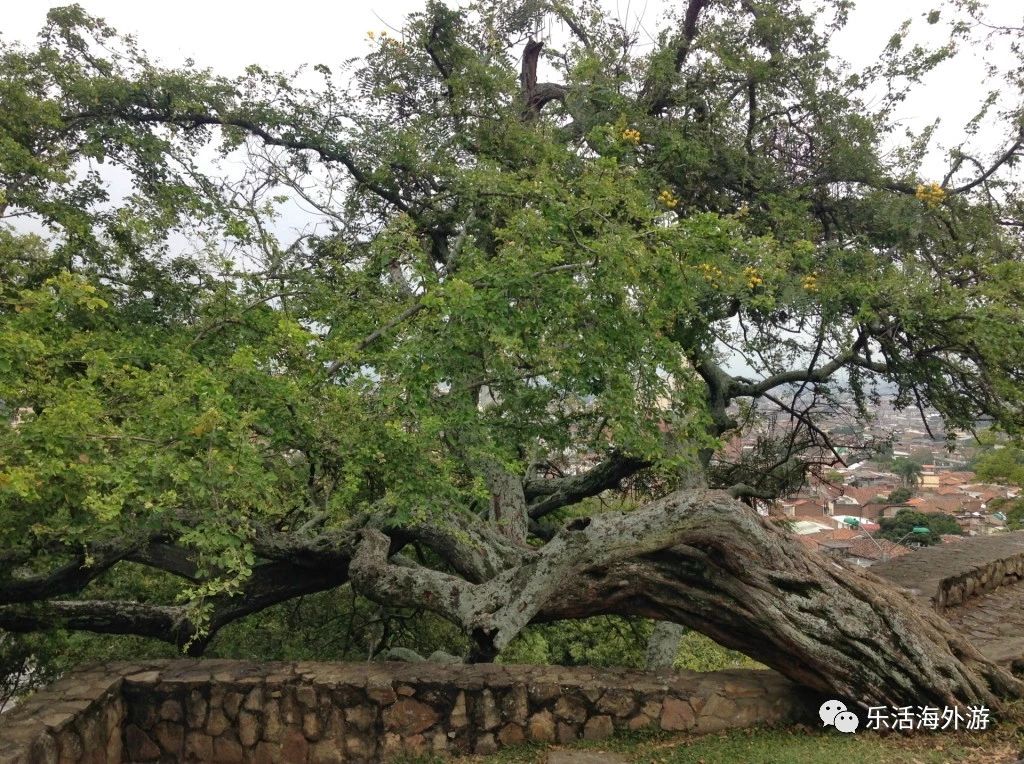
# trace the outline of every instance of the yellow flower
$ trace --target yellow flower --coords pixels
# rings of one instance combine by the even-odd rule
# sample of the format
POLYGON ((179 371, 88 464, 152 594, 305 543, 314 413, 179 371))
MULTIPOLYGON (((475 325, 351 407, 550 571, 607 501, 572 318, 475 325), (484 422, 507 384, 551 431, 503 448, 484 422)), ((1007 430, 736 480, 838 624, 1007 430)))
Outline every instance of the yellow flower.
POLYGON ((818 291, 817 274, 809 274, 803 278, 802 283, 803 288, 807 291, 812 292, 818 291))
POLYGON ((723 276, 721 269, 716 266, 709 263, 702 263, 697 266, 703 278, 710 283, 716 285, 717 280, 723 276))
POLYGON ((755 268, 747 266, 744 271, 744 274, 749 288, 752 290, 763 283, 764 279, 759 274, 755 268))
POLYGON ((641 138, 641 134, 638 130, 631 128, 626 128, 622 134, 622 139, 627 142, 631 143, 635 145, 639 143, 641 138))
POLYGON ((659 201, 665 206, 671 209, 676 207, 678 205, 679 199, 675 197, 671 191, 667 189, 661 191, 658 197, 659 201))
POLYGON ((916 198, 925 203, 928 207, 933 207, 941 203, 947 193, 939 184, 934 182, 929 184, 918 184, 915 194, 916 198))
POLYGON ((367 36, 370 40, 374 40, 376 36, 374 31, 367 31, 367 36))

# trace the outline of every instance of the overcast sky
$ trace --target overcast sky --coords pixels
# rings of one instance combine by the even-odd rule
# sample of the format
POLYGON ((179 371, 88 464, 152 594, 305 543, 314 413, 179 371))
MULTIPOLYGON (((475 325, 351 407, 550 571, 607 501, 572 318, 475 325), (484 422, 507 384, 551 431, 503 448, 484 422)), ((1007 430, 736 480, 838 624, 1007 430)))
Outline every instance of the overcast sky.
MULTIPOLYGON (((371 50, 367 32, 399 28, 405 15, 423 7, 425 0, 342 0, 329 3, 322 0, 291 0, 285 3, 231 0, 78 0, 92 14, 103 18, 121 32, 134 34, 144 50, 167 65, 181 64, 187 57, 224 75, 239 74, 247 64, 257 63, 267 69, 290 71, 303 64, 335 65, 371 50)), ((970 56, 939 66, 920 91, 903 104, 899 117, 905 125, 918 131, 939 116, 943 119, 937 138, 948 146, 959 142, 964 122, 975 113, 977 103, 995 83, 985 83, 980 56, 970 56)), ((834 51, 859 69, 875 61, 903 20, 913 17, 924 34, 938 30, 923 23, 922 18, 931 9, 948 7, 948 0, 859 0, 846 29, 834 40, 834 51)), ((0 22, 0 36, 32 45, 53 0, 5 0, 0 22)), ((654 32, 665 9, 672 6, 665 0, 602 0, 610 14, 654 32)), ((994 21, 1017 26, 1024 24, 1023 0, 991 0, 994 21)), ((1005 143, 1005 129, 989 129, 978 136, 992 155, 1005 143)), ((946 165, 938 151, 925 170, 925 176, 940 178, 946 165)), ((304 217, 287 213, 280 223, 298 230, 304 217)), ((748 373, 742 365, 733 371, 748 373)))
MULTIPOLYGON (((320 0, 291 0, 286 3, 232 0, 147 0, 78 0, 91 14, 104 18, 120 31, 135 34, 143 49, 170 65, 189 57, 224 74, 239 73, 247 64, 258 63, 268 69, 292 70, 301 64, 334 64, 369 50, 366 31, 400 27, 405 14, 423 7, 425 0, 378 0, 327 2, 320 0)), ((938 136, 948 142, 956 139, 959 125, 973 114, 972 108, 983 91, 980 62, 943 65, 920 94, 908 101, 901 116, 918 128, 941 114, 944 126, 938 136)), ((836 41, 835 51, 858 66, 875 60, 885 43, 905 17, 921 18, 927 11, 947 5, 946 0, 859 0, 847 28, 836 41)), ((6 0, 0 20, 0 33, 5 39, 32 43, 53 0, 6 0)), ((655 29, 664 10, 674 4, 666 0, 602 0, 609 12, 634 24, 639 19, 647 29, 655 29)), ((1024 22, 1024 4, 1017 0, 991 0, 994 17, 1009 24, 1024 22)))
MULTIPOLYGON (((233 0, 148 0, 79 0, 91 14, 102 17, 121 31, 135 34, 143 49, 170 65, 189 57, 224 74, 239 73, 247 64, 258 63, 268 69, 292 70, 301 64, 335 64, 369 50, 366 31, 400 27, 405 14, 423 7, 425 0, 378 0, 327 2, 320 0, 290 0, 287 4, 233 0)), ((962 61, 940 67, 922 92, 906 103, 901 117, 918 129, 939 115, 944 116, 940 139, 953 142, 984 90, 980 62, 962 61)), ((943 0, 858 0, 849 25, 835 43, 836 52, 859 67, 874 61, 903 18, 920 18, 928 11, 948 4, 943 0)), ((32 43, 53 0, 7 0, 0 19, 0 33, 5 39, 32 43)), ((666 0, 603 0, 609 13, 654 30, 664 10, 674 5, 666 0)), ((996 20, 1020 25, 1024 19, 1024 4, 1017 0, 991 0, 996 20)), ((1001 136, 993 135, 987 138, 997 143, 1001 136)))

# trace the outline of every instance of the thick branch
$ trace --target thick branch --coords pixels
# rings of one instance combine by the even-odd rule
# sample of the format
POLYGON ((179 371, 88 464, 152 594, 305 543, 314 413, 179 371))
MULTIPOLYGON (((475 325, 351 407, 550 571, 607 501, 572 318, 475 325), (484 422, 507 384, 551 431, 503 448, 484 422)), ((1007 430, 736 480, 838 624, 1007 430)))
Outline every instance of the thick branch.
POLYGON ((731 390, 731 397, 757 397, 768 391, 783 385, 808 382, 813 383, 826 382, 839 370, 845 366, 852 365, 879 373, 890 371, 886 365, 870 361, 859 354, 856 347, 838 355, 827 363, 820 366, 781 372, 755 382, 746 382, 734 380, 731 390))
MULTIPOLYGON (((672 70, 676 75, 681 71, 689 55, 698 32, 698 25, 701 14, 710 4, 712 0, 689 0, 680 32, 673 40, 669 51, 672 56, 672 70)), ((649 73, 640 95, 641 100, 648 103, 647 109, 650 114, 658 114, 670 105, 671 83, 664 81, 664 72, 654 71, 649 73)))
POLYGON ((490 459, 484 467, 484 476, 491 494, 491 503, 489 509, 489 519, 502 535, 514 543, 525 544, 527 538, 528 524, 527 506, 522 481, 519 477, 510 473, 500 464, 490 459))
POLYGON ((533 119, 537 117, 545 105, 553 100, 564 100, 567 91, 564 86, 554 83, 537 83, 537 70, 540 54, 543 48, 543 43, 530 39, 524 49, 520 79, 522 99, 524 104, 523 115, 525 119, 533 119))
POLYGON ((131 634, 158 639, 182 647, 194 636, 194 628, 187 618, 187 608, 180 606, 153 605, 129 601, 105 600, 84 600, 80 601, 55 601, 32 605, 8 605, 0 607, 0 628, 14 632, 30 632, 58 627, 73 630, 83 630, 108 634, 131 634))
POLYGON ((458 574, 472 583, 479 583, 494 577, 501 571, 519 564, 523 561, 524 549, 498 533, 488 524, 479 522, 478 518, 467 513, 453 512, 445 517, 389 531, 393 541, 401 545, 413 541, 422 543, 440 556, 458 574))
POLYGON ((576 503, 584 499, 618 487, 622 480, 650 466, 650 462, 621 454, 616 452, 583 474, 554 479, 532 480, 526 482, 524 490, 528 500, 535 500, 529 507, 529 516, 534 519, 538 519, 562 507, 576 503))
POLYGON ((670 501, 641 510, 644 525, 660 522, 673 528, 673 542, 658 551, 573 570, 534 618, 541 622, 611 613, 669 620, 699 630, 724 645, 748 654, 805 686, 867 705, 940 705, 999 704, 999 699, 1021 697, 1024 685, 980 653, 934 611, 924 609, 879 578, 809 551, 750 509, 717 492, 683 507, 670 501))
POLYGON ((75 555, 72 560, 57 568, 46 573, 21 578, 11 577, 0 580, 0 605, 34 601, 71 593, 79 591, 129 553, 129 547, 118 547, 94 552, 89 562, 83 554, 75 555))
POLYGON ((199 581, 199 570, 195 553, 191 550, 168 543, 158 542, 153 542, 125 556, 125 560, 168 572, 191 581, 199 581))

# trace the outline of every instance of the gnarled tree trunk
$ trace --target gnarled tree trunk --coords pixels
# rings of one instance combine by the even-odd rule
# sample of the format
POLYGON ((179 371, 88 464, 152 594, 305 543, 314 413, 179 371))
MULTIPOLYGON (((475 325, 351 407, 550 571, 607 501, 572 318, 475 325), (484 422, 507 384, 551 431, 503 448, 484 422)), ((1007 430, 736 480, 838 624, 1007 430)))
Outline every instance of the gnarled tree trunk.
POLYGON ((605 614, 636 615, 675 622, 701 631, 725 646, 742 651, 803 685, 865 705, 999 705, 1000 699, 1021 697, 1024 685, 1004 669, 984 657, 935 612, 930 612, 878 577, 811 552, 742 503, 721 492, 680 492, 631 512, 613 513, 572 521, 543 548, 523 554, 521 562, 476 585, 444 573, 387 560, 388 542, 379 532, 369 531, 352 562, 353 581, 366 595, 391 602, 427 606, 461 625, 477 640, 477 659, 490 659, 527 624, 605 614))

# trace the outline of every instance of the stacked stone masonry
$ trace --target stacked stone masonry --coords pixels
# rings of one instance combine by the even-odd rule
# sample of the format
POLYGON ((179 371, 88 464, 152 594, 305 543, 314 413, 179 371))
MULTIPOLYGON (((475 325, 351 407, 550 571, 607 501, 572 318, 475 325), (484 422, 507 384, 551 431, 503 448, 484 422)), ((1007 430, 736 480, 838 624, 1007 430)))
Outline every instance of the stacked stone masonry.
POLYGON ((926 548, 871 567, 871 571, 908 591, 939 612, 962 605, 967 599, 994 591, 1004 586, 1014 585, 1024 579, 1024 530, 987 536, 971 537, 951 543, 926 548))
POLYGON ((113 762, 220 762, 227 764, 374 762, 405 754, 489 754, 504 746, 534 741, 568 743, 579 739, 600 740, 620 731, 656 727, 668 730, 716 731, 728 728, 787 723, 813 715, 813 701, 774 671, 735 670, 710 673, 674 672, 655 673, 613 669, 415 663, 331 664, 179 660, 136 664, 118 663, 86 668, 39 692, 0 719, 0 764, 65 764, 113 762))

